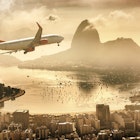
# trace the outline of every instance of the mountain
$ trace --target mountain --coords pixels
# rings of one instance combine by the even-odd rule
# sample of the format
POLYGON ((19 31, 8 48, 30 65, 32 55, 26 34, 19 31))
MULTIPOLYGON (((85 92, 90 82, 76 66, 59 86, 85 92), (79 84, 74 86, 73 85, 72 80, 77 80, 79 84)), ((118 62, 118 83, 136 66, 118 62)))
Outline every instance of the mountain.
POLYGON ((15 56, 5 55, 0 55, 0 66, 17 66, 21 61, 14 57, 15 56))
POLYGON ((118 38, 115 40, 109 41, 102 44, 102 51, 100 53, 100 61, 103 65, 103 63, 108 65, 123 66, 131 66, 140 65, 140 60, 139 62, 140 54, 140 47, 130 38, 126 38, 120 37, 122 38, 118 38))
POLYGON ((140 57, 140 48, 132 39, 128 38, 117 38, 116 40, 108 41, 104 43, 101 43, 98 31, 96 29, 93 24, 92 24, 87 20, 85 20, 80 23, 73 37, 70 49, 60 53, 49 56, 44 56, 38 59, 30 61, 27 61, 18 66, 20 67, 29 68, 50 69, 56 69, 60 70, 60 69, 64 70, 67 69, 81 67, 79 68, 98 66, 116 66, 139 65, 140 63, 139 59, 140 57))
POLYGON ((90 50, 96 49, 99 44, 100 46, 100 40, 98 32, 93 25, 94 24, 89 23, 88 20, 84 20, 78 27, 73 37, 72 41, 71 48, 75 50, 75 51, 81 49, 85 51, 87 51, 87 49, 92 49, 90 50))

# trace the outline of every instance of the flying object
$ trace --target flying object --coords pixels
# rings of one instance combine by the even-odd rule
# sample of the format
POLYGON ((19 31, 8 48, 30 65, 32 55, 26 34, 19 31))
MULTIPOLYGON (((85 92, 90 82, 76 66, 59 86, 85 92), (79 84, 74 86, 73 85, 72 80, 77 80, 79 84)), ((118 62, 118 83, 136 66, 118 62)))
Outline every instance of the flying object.
MULTIPOLYGON (((59 43, 65 38, 61 36, 56 34, 42 35, 42 30, 43 30, 41 26, 40 26, 38 22, 37 23, 37 24, 39 28, 35 36, 35 37, 24 38, 22 39, 8 41, 4 41, 0 40, 0 50, 7 50, 10 52, 4 52, 7 53, 11 53, 19 51, 24 50, 24 54, 26 54, 26 53, 34 51, 36 46, 46 45, 48 44, 57 43, 59 47, 59 43)), ((3 52, 2 54, 4 54, 3 52)))
POLYGON ((57 20, 56 19, 56 17, 54 16, 49 16, 48 20, 53 21, 57 20))

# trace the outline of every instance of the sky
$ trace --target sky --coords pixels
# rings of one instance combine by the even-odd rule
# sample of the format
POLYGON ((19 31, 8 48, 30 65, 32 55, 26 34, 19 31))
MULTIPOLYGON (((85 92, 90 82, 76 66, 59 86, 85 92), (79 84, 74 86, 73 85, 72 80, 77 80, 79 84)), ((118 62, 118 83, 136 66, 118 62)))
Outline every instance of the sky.
POLYGON ((70 48, 71 41, 74 33, 76 29, 82 20, 88 19, 92 23, 93 23, 95 27, 99 33, 101 42, 106 42, 106 41, 115 39, 119 37, 132 38, 136 43, 140 45, 139 35, 140 15, 139 16, 140 11, 139 6, 140 8, 140 1, 138 0, 87 0, 43 0, 0 0, 0 32, 1 32, 0 36, 0 40, 11 40, 33 36, 35 35, 38 29, 36 23, 37 20, 43 28, 43 34, 53 34, 51 33, 63 35, 65 39, 58 48, 56 44, 37 47, 35 51, 24 55, 22 51, 15 54, 11 54, 21 60, 29 60, 38 58, 45 55, 48 55, 62 51, 70 48), (54 16, 57 19, 54 21, 49 21, 48 19, 50 15, 54 16))

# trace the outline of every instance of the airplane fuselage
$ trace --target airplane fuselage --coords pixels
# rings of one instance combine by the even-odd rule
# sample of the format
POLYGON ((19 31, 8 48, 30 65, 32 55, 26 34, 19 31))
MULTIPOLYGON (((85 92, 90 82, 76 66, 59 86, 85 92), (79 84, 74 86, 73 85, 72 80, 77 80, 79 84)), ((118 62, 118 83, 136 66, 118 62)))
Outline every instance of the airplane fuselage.
MULTIPOLYGON (((18 50, 16 51, 21 50, 25 50, 29 48, 29 44, 31 44, 32 40, 33 42, 34 37, 31 37, 27 38, 15 40, 2 42, 0 42, 0 50, 18 50)), ((34 43, 34 47, 42 45, 50 44, 55 43, 60 43, 64 38, 62 36, 53 34, 51 35, 42 35, 42 36, 39 43, 35 44, 34 43)))

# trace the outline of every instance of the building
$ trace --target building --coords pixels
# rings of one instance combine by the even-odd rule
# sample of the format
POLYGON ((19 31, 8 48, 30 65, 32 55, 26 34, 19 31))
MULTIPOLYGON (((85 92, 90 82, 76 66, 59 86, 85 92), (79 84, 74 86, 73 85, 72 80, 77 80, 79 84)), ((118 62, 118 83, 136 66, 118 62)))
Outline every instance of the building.
POLYGON ((33 140, 33 131, 30 129, 26 129, 26 130, 21 132, 21 136, 23 140, 26 139, 33 140))
POLYGON ((13 121, 16 123, 22 124, 22 127, 24 130, 28 128, 29 122, 29 111, 27 110, 18 110, 14 112, 13 115, 13 121))
POLYGON ((101 129, 102 128, 110 128, 110 112, 109 105, 99 104, 97 104, 96 107, 96 115, 98 119, 99 120, 100 120, 101 129))
POLYGON ((95 119, 94 122, 94 126, 97 131, 101 130, 100 129, 100 120, 95 119))
POLYGON ((140 110, 136 110, 134 113, 134 117, 135 121, 139 121, 140 123, 140 110))
POLYGON ((107 133, 105 132, 100 132, 99 134, 98 132, 97 139, 98 140, 108 140, 109 138, 107 133))
POLYGON ((3 130, 0 134, 0 140, 8 140, 10 136, 10 131, 6 130, 3 130))
POLYGON ((112 115, 112 117, 115 123, 116 122, 119 126, 121 128, 125 128, 125 122, 123 117, 122 114, 118 113, 119 112, 114 112, 112 115))
POLYGON ((52 135, 56 135, 55 134, 58 128, 58 124, 59 123, 55 122, 52 121, 50 125, 50 131, 52 135))
POLYGON ((123 135, 123 131, 114 130, 112 133, 112 140, 122 140, 123 135))
POLYGON ((84 124, 92 126, 91 125, 91 119, 85 117, 84 120, 84 124))
POLYGON ((67 122, 72 122, 72 117, 68 114, 64 115, 60 115, 58 118, 60 123, 67 122))
POLYGON ((12 132, 11 130, 9 139, 13 140, 17 140, 21 139, 21 131, 17 130, 13 131, 12 132))
POLYGON ((4 122, 6 123, 10 123, 11 121, 11 117, 10 113, 5 113, 7 114, 3 114, 4 122))
POLYGON ((125 122, 125 131, 129 131, 132 132, 130 131, 135 132, 136 130, 136 122, 134 121, 129 121, 125 122))
POLYGON ((114 130, 119 130, 119 124, 116 122, 112 122, 111 124, 111 128, 114 130))
POLYGON ((17 124, 12 122, 8 127, 8 130, 13 131, 18 130, 22 130, 22 125, 21 124, 17 124))
POLYGON ((65 122, 63 123, 58 123, 58 131, 59 135, 68 134, 73 132, 74 130, 74 124, 70 122, 65 122))
POLYGON ((92 127, 89 125, 83 124, 85 125, 80 126, 80 134, 83 135, 90 134, 92 131, 92 127))
POLYGON ((136 131, 136 122, 137 121, 133 120, 133 118, 124 112, 114 112, 112 115, 112 119, 114 120, 113 125, 114 123, 114 129, 116 127, 116 129, 122 129, 129 132, 130 131, 134 131, 132 132, 136 131), (115 125, 116 123, 116 126, 115 125))
POLYGON ((49 131, 50 132, 48 128, 45 126, 40 126, 42 127, 38 127, 36 131, 37 135, 37 138, 42 139, 47 139, 49 135, 49 131))

